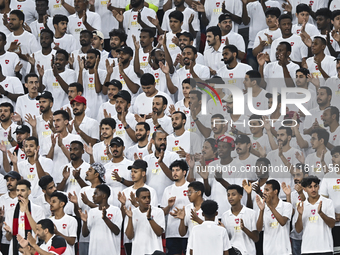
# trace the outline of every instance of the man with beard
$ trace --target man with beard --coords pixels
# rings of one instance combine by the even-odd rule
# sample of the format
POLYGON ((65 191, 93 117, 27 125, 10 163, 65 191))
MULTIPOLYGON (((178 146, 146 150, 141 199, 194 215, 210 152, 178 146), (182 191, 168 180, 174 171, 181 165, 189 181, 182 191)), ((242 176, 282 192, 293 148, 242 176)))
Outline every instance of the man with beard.
MULTIPOLYGON (((21 178, 20 174, 14 171, 9 171, 4 177, 5 181, 6 179, 8 193, 7 191, 4 195, 3 194, 0 198, 0 208, 6 209, 4 210, 7 211, 11 210, 11 208, 14 208, 18 201, 16 190, 17 182, 21 180, 21 178)), ((1 246, 0 251, 4 254, 8 254, 9 245, 10 243, 6 238, 6 232, 2 225, 2 231, 1 246)))
POLYGON ((228 127, 226 122, 225 124, 225 119, 223 115, 221 114, 213 114, 211 118, 211 128, 212 132, 210 137, 216 139, 218 139, 219 136, 224 135, 227 133, 228 127))
MULTIPOLYGON (((284 182, 288 185, 292 186, 292 175, 294 172, 294 166, 300 161, 296 158, 296 154, 302 155, 301 151, 293 147, 292 148, 290 144, 292 137, 292 129, 289 127, 285 127, 281 126, 277 131, 277 141, 279 148, 275 150, 270 151, 267 155, 267 157, 271 163, 272 168, 278 168, 283 169, 280 167, 286 167, 289 171, 283 171, 281 170, 272 174, 271 177, 277 179, 280 183, 284 182)), ((281 199, 285 199, 285 195, 283 191, 278 194, 281 199)))
POLYGON ((331 150, 332 160, 332 167, 330 172, 325 175, 322 181, 320 188, 320 195, 327 198, 331 199, 334 205, 335 211, 335 217, 336 221, 335 226, 332 230, 333 242, 334 247, 334 251, 338 250, 340 245, 339 243, 340 225, 340 206, 339 202, 340 202, 339 192, 337 192, 337 188, 340 188, 339 181, 340 177, 340 173, 339 169, 340 165, 340 146, 336 146, 331 150))
POLYGON ((127 39, 126 43, 128 47, 133 47, 133 43, 132 34, 138 38, 140 37, 141 29, 146 28, 151 28, 155 34, 156 31, 155 26, 150 22, 148 16, 154 19, 156 18, 156 14, 153 10, 149 8, 144 6, 144 0, 130 0, 131 10, 126 11, 122 14, 117 12, 117 10, 112 11, 113 15, 119 23, 119 28, 123 28, 127 35, 127 39))
POLYGON ((116 51, 125 45, 126 45, 126 42, 127 36, 123 29, 114 29, 109 33, 110 39, 110 47, 111 49, 108 56, 108 60, 111 62, 113 62, 109 60, 113 59, 113 61, 114 61, 116 65, 117 63, 116 61, 118 57, 118 52, 116 51))
POLYGON ((57 99, 53 107, 53 110, 58 110, 63 106, 68 103, 67 95, 68 91, 68 85, 76 81, 76 72, 73 70, 65 67, 68 65, 69 58, 69 54, 64 50, 60 49, 56 53, 53 59, 52 70, 49 65, 42 66, 38 64, 38 68, 40 79, 40 84, 39 91, 41 92, 44 90, 50 91, 54 97, 57 99))
POLYGON ((291 246, 290 242, 289 235, 290 222, 292 214, 292 205, 287 202, 283 202, 279 197, 280 189, 280 185, 278 181, 274 180, 270 180, 266 182, 263 194, 263 200, 258 196, 256 197, 256 201, 260 210, 256 223, 257 231, 264 231, 263 244, 263 254, 271 254, 271 252, 274 248, 279 254, 291 254, 291 246), (280 245, 275 241, 280 239, 280 245))
POLYGON ((81 142, 82 138, 78 135, 68 133, 67 127, 69 124, 69 115, 66 111, 62 110, 58 110, 53 113, 53 120, 54 132, 51 136, 51 140, 45 140, 49 142, 45 146, 50 148, 48 153, 46 157, 52 159, 53 161, 59 163, 54 165, 54 172, 56 173, 60 170, 60 166, 67 164, 71 160, 70 156, 70 152, 69 150, 71 142, 76 140, 81 142))
POLYGON ((80 42, 81 48, 78 47, 72 52, 69 60, 70 68, 74 69, 77 75, 79 72, 79 63, 78 59, 83 59, 88 51, 88 50, 92 49, 91 42, 92 44, 93 34, 91 31, 87 30, 83 30, 80 32, 80 36, 78 42, 80 42))
POLYGON ((16 113, 18 113, 14 115, 12 119, 17 122, 22 123, 23 119, 26 115, 27 114, 31 114, 32 116, 36 116, 40 115, 39 108, 39 103, 35 100, 36 98, 39 94, 38 90, 39 86, 39 79, 37 75, 35 74, 27 74, 25 77, 25 86, 29 92, 26 94, 18 97, 16 103, 16 113))
POLYGON ((95 49, 91 49, 87 51, 86 57, 86 61, 83 61, 83 59, 78 58, 79 64, 78 83, 82 84, 84 88, 83 96, 87 99, 87 103, 92 110, 91 113, 91 117, 96 117, 98 113, 98 109, 102 103, 103 94, 102 93, 102 84, 105 84, 106 72, 103 70, 99 69, 100 57, 100 52, 95 49))
POLYGON ((330 106, 330 105, 332 98, 332 91, 329 87, 323 86, 317 90, 317 102, 318 106, 317 107, 310 110, 309 111, 311 115, 306 116, 305 119, 304 123, 303 132, 304 134, 308 134, 310 135, 312 130, 318 128, 322 127, 323 129, 322 116, 322 115, 325 109, 330 106))
POLYGON ((27 63, 28 58, 27 58, 26 54, 31 54, 38 51, 39 49, 36 38, 35 39, 34 35, 28 32, 23 28, 23 24, 25 19, 25 14, 20 10, 11 10, 9 17, 9 23, 8 21, 9 28, 12 32, 7 38, 7 43, 5 47, 9 52, 13 52, 17 54, 21 60, 22 66, 21 71, 22 75, 27 73, 26 69, 28 62, 27 63))
POLYGON ((73 113, 75 116, 73 120, 70 124, 72 127, 72 134, 78 134, 82 138, 82 142, 84 142, 89 145, 91 144, 93 145, 97 143, 99 139, 98 134, 99 136, 99 123, 94 119, 90 118, 85 115, 86 105, 87 107, 87 101, 84 97, 80 96, 76 96, 71 102, 73 113))
POLYGON ((53 16, 53 27, 55 32, 54 33, 54 39, 55 49, 62 49, 66 50, 69 54, 75 50, 80 47, 73 35, 65 33, 67 32, 67 25, 69 21, 68 17, 64 15, 58 14, 57 14, 53 16))
POLYGON ((106 87, 107 91, 108 102, 103 102, 99 108, 96 120, 99 122, 103 119, 107 117, 116 118, 117 114, 115 106, 115 100, 114 96, 118 94, 118 92, 122 89, 122 85, 121 82, 116 79, 112 80, 104 83, 103 90, 103 94, 106 87))
POLYGON ((110 159, 109 154, 111 157, 110 149, 109 151, 109 146, 115 132, 116 126, 116 121, 112 118, 105 118, 101 120, 100 125, 100 130, 101 138, 104 140, 98 143, 97 143, 92 147, 90 143, 88 147, 85 143, 85 150, 90 156, 90 163, 92 164, 96 162, 100 162, 104 165, 110 162, 110 159))
MULTIPOLYGON (((340 53, 336 58, 336 68, 337 74, 334 76, 330 78, 326 81, 324 86, 329 87, 333 93, 332 95, 331 104, 332 106, 336 106, 339 110, 340 106, 340 89, 338 85, 340 80, 340 53)), ((313 99, 313 94, 312 97, 313 99)))
MULTIPOLYGON (((75 208, 75 213, 80 217, 80 210, 83 212, 87 211, 88 213, 91 208, 97 207, 93 200, 94 192, 96 187, 101 184, 105 183, 104 178, 105 180, 105 174, 106 170, 104 166, 100 163, 93 163, 86 171, 86 175, 85 180, 91 183, 89 184, 91 185, 83 187, 78 193, 69 193, 69 200, 74 204, 75 208)), ((82 254, 86 255, 90 253, 88 251, 89 247, 89 236, 86 236, 83 231, 79 239, 79 254, 82 254)))
POLYGON ((125 46, 121 48, 116 50, 118 53, 118 63, 116 63, 115 67, 113 67, 112 71, 108 70, 108 76, 111 71, 111 75, 110 80, 115 79, 119 80, 122 84, 122 89, 128 91, 132 97, 132 106, 134 102, 140 88, 139 84, 139 80, 135 72, 134 73, 134 69, 133 65, 130 65, 133 55, 133 50, 129 47, 125 46))
POLYGON ((60 178, 55 178, 55 182, 57 183, 57 190, 66 192, 68 194, 75 194, 73 193, 79 194, 80 189, 90 184, 89 182, 85 181, 86 171, 90 168, 90 164, 86 162, 81 158, 84 153, 83 144, 78 141, 72 141, 70 145, 70 155, 71 161, 67 164, 62 166, 58 171, 58 177, 60 178))
POLYGON ((126 147, 127 148, 131 147, 133 145, 137 142, 137 140, 135 136, 135 129, 137 122, 135 119, 134 115, 130 112, 129 113, 129 109, 131 105, 131 96, 129 92, 125 90, 121 90, 114 97, 116 101, 115 105, 117 114, 117 120, 116 118, 117 126, 116 131, 113 135, 119 137, 123 140, 126 147))
POLYGON ((14 163, 18 163, 25 160, 25 153, 23 147, 24 142, 30 135, 30 129, 28 126, 24 125, 18 125, 14 133, 15 135, 16 133, 16 143, 13 138, 13 142, 12 140, 11 142, 12 138, 10 140, 13 147, 9 149, 8 156, 10 164, 13 165, 14 163))
POLYGON ((52 133, 51 128, 49 124, 51 119, 52 119, 53 115, 52 109, 54 100, 53 99, 52 94, 48 91, 46 91, 35 99, 39 100, 40 111, 42 114, 36 117, 36 116, 31 117, 33 116, 31 114, 27 114, 25 117, 26 122, 30 124, 32 128, 32 136, 37 137, 40 142, 41 146, 40 149, 40 153, 41 155, 45 155, 49 152, 49 147, 46 147, 46 145, 45 141, 49 140, 50 138, 52 133))
POLYGON ((17 163, 17 164, 13 162, 13 169, 19 173, 23 178, 29 181, 32 185, 32 196, 34 200, 43 193, 38 185, 39 180, 46 175, 52 175, 53 171, 53 162, 52 160, 42 156, 39 156, 39 146, 37 137, 31 137, 26 138, 24 146, 24 151, 26 155, 26 159, 22 161, 17 163))
POLYGON ((238 48, 234 45, 229 44, 229 45, 223 47, 223 51, 222 55, 225 66, 224 66, 218 70, 217 71, 216 75, 222 77, 220 78, 224 78, 228 79, 228 84, 232 84, 239 87, 239 89, 243 89, 244 88, 243 81, 245 73, 253 69, 252 68, 252 67, 246 64, 242 63, 238 63, 237 59, 238 55, 238 48))
POLYGON ((151 143, 149 143, 150 129, 150 125, 146 122, 138 122, 136 125, 135 135, 138 143, 128 148, 127 149, 125 153, 128 160, 134 160, 135 157, 143 158, 144 157, 152 152, 151 145, 151 143))
POLYGON ((156 190, 158 199, 158 203, 161 204, 161 200, 165 187, 166 187, 172 184, 172 173, 168 166, 180 157, 174 152, 166 150, 167 144, 167 134, 161 131, 157 131, 153 133, 151 141, 155 147, 155 152, 144 157, 143 160, 147 162, 148 168, 146 178, 146 184, 150 186, 156 190))
POLYGON ((216 71, 220 69, 224 64, 221 60, 222 50, 224 46, 221 41, 221 29, 217 26, 212 26, 207 29, 206 34, 207 38, 206 41, 209 47, 206 47, 205 51, 204 52, 204 59, 207 66, 209 67, 211 76, 212 75, 216 75, 216 71))
POLYGON ((324 125, 325 128, 329 128, 330 139, 327 145, 327 149, 331 150, 340 143, 340 139, 339 116, 339 111, 338 107, 330 106, 325 109, 323 113, 322 118, 324 125))
POLYGON ((19 203, 15 204, 17 205, 6 211, 4 226, 6 232, 6 236, 7 240, 11 240, 9 251, 9 255, 18 255, 18 244, 17 235, 25 236, 26 237, 33 232, 37 234, 36 222, 44 218, 45 218, 44 211, 41 207, 33 203, 29 200, 29 196, 31 193, 31 185, 29 181, 25 180, 21 180, 17 182, 16 191, 19 203))
POLYGON ((7 102, 5 102, 0 104, 0 122, 1 120, 0 129, 0 140, 6 147, 6 149, 10 149, 12 147, 10 142, 14 142, 15 134, 14 134, 17 127, 17 125, 12 121, 12 117, 14 114, 14 108, 12 104, 7 102), (9 140, 11 139, 12 141, 9 140))
POLYGON ((121 191, 127 186, 128 187, 132 185, 131 177, 127 169, 133 162, 129 160, 124 156, 124 152, 125 148, 124 143, 122 139, 118 137, 114 137, 110 142, 110 152, 112 156, 112 160, 104 166, 106 170, 105 178, 107 185, 109 185, 114 193, 117 194, 121 191))
POLYGON ((182 90, 182 81, 187 78, 193 78, 197 79, 206 80, 210 78, 210 71, 208 67, 200 64, 196 63, 197 54, 197 50, 194 46, 188 45, 182 50, 182 54, 184 66, 177 71, 173 76, 172 79, 167 77, 167 85, 169 89, 170 93, 174 94, 177 92, 178 101, 184 98, 182 90), (170 85, 171 80, 174 86, 170 85))
MULTIPOLYGON (((134 64, 135 70, 138 65, 143 71, 148 65, 149 57, 150 52, 152 51, 154 47, 153 48, 154 39, 155 35, 153 30, 148 28, 142 28, 140 35, 138 43, 134 41, 135 51, 134 64)), ((136 39, 135 35, 134 38, 136 39)), ((136 70, 135 71, 137 74, 136 70)))
MULTIPOLYGON (((185 160, 177 160, 173 161, 169 167, 172 173, 173 184, 165 188, 162 198, 161 203, 161 207, 163 210, 165 215, 169 215, 171 211, 177 208, 182 208, 189 204, 190 202, 188 198, 188 188, 189 182, 186 181, 186 176, 188 172, 188 166, 185 160)), ((175 255, 186 254, 187 241, 188 235, 181 236, 179 232, 180 219, 173 217, 169 216, 167 217, 166 240, 166 246, 168 250, 168 254, 175 255)))
MULTIPOLYGON (((7 76, 3 73, 3 69, 4 67, 5 69, 6 65, 5 63, 1 63, 1 59, 0 62, 0 91, 1 95, 0 99, 0 103, 8 102, 15 106, 15 102, 16 102, 18 97, 24 94, 24 92, 21 81, 16 77, 11 76, 7 76)), ((0 54, 1 58, 8 58, 5 56, 1 56, 0 54)), ((1 33, 0 35, 0 46, 1 44, 1 33)), ((11 60, 6 60, 9 61, 11 60)))

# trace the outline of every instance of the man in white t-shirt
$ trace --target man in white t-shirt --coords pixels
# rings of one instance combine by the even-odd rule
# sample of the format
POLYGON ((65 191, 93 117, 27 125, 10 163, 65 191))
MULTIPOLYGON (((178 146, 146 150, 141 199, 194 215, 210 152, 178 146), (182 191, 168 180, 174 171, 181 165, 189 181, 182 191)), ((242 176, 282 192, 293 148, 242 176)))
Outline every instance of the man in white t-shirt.
POLYGON ((333 244, 332 229, 336 224, 334 205, 332 200, 324 197, 319 194, 319 189, 320 179, 315 176, 311 175, 302 180, 302 185, 309 196, 304 202, 300 202, 297 208, 298 218, 295 224, 296 231, 299 233, 303 230, 301 249, 301 254, 333 254, 333 244), (324 234, 321 236, 315 236, 314 233, 322 233, 324 234))
POLYGON ((187 163, 183 160, 177 160, 172 162, 169 168, 172 173, 173 184, 165 188, 161 202, 161 206, 163 210, 165 215, 168 215, 167 221, 166 236, 166 245, 169 254, 186 254, 187 240, 188 235, 181 236, 178 230, 179 230, 180 220, 173 217, 169 215, 171 211, 175 208, 180 208, 184 207, 190 203, 188 196, 188 188, 189 182, 186 181, 186 176, 188 172, 188 167, 187 163))
POLYGON ((211 26, 211 27, 207 29, 206 33, 207 39, 206 38, 207 46, 204 52, 204 58, 205 64, 209 67, 211 75, 215 75, 217 70, 224 66, 223 60, 222 62, 221 60, 222 50, 224 46, 224 45, 221 41, 222 36, 221 29, 217 26, 211 26))
POLYGON ((0 59, 0 91, 1 95, 0 102, 1 103, 7 102, 12 104, 15 108, 16 102, 18 97, 24 94, 24 92, 22 84, 20 80, 16 77, 10 76, 4 76, 2 67, 5 67, 3 63, 2 64, 0 59))
POLYGON ((21 81, 21 77, 22 78, 20 73, 16 68, 19 64, 19 58, 17 54, 13 52, 6 51, 5 48, 7 41, 7 37, 5 33, 1 32, 0 33, 0 61, 2 72, 5 76, 17 76, 21 81))
POLYGON ((327 145, 327 147, 330 151, 333 147, 338 145, 340 144, 340 140, 339 115, 339 110, 338 108, 334 106, 330 106, 324 110, 322 117, 324 125, 325 128, 329 128, 329 132, 330 136, 329 141, 327 145))
POLYGON ((274 249, 279 254, 284 254, 288 255, 291 254, 291 246, 289 236, 289 232, 290 222, 292 215, 293 210, 291 204, 287 202, 283 202, 279 197, 280 190, 280 186, 279 182, 273 179, 266 182, 263 194, 264 198, 262 199, 258 196, 256 197, 256 201, 259 208, 260 209, 257 220, 256 225, 258 231, 264 231, 263 244, 263 255, 271 254, 274 249), (276 240, 280 240, 279 244, 276 240))
POLYGON ((0 139, 1 143, 5 145, 8 150, 12 147, 9 137, 11 137, 11 139, 16 140, 16 135, 14 134, 17 127, 17 125, 12 121, 12 117, 14 114, 14 110, 13 105, 7 102, 5 102, 0 104, 0 118, 1 122, 0 127, 0 139))
POLYGON ((135 135, 138 143, 128 148, 127 149, 125 153, 128 160, 134 160, 136 154, 140 159, 140 157, 142 158, 149 154, 151 152, 149 151, 151 144, 149 143, 150 131, 150 125, 146 122, 138 122, 136 125, 135 135))
MULTIPOLYGON (((69 54, 79 48, 81 47, 72 34, 67 34, 67 25, 69 21, 69 20, 66 16, 58 14, 56 14, 53 18, 53 27, 55 32, 54 35, 54 40, 55 48, 58 49, 62 49, 66 50, 69 54)), ((59 1, 61 0, 56 0, 59 1)))
POLYGON ((305 26, 305 30, 307 34, 313 38, 315 36, 319 35, 320 33, 316 26, 312 23, 309 23, 309 19, 313 19, 313 17, 310 17, 311 10, 309 6, 305 3, 301 3, 296 6, 296 11, 295 16, 296 14, 297 23, 293 25, 292 30, 293 34, 300 35, 304 26, 305 26))
POLYGON ((107 97, 103 95, 103 102, 100 106, 98 110, 97 118, 96 118, 98 122, 99 122, 106 117, 116 118, 117 114, 115 106, 115 100, 114 96, 118 94, 118 93, 122 88, 122 84, 119 80, 115 79, 112 80, 104 83, 104 85, 103 90, 107 89, 107 97), (105 102, 105 98, 106 100, 108 96, 108 101, 105 102))

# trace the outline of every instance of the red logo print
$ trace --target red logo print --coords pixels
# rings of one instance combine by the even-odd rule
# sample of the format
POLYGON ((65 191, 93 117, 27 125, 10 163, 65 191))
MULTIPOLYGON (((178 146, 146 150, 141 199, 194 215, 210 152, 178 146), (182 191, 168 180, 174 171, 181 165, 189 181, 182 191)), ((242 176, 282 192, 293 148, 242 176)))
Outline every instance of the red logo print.
POLYGON ((340 179, 337 179, 337 184, 340 184, 340 179))
POLYGON ((21 5, 17 5, 17 9, 21 10, 19 9, 21 9, 21 5))
POLYGON ((185 111, 184 110, 185 114, 189 114, 189 111, 185 111))
POLYGON ((66 229, 67 225, 68 224, 64 224, 62 225, 63 229, 66 229))
POLYGON ((70 147, 70 144, 66 144, 65 146, 69 151, 70 147))
POLYGON ((256 143, 254 143, 252 144, 254 149, 256 148, 256 143))
POLYGON ((316 70, 319 70, 317 64, 315 67, 316 70))
POLYGON ((274 214, 271 214, 272 219, 276 219, 275 218, 274 214))
POLYGON ((179 140, 175 140, 175 145, 177 146, 179 144, 179 140))
POLYGON ((20 217, 21 221, 24 221, 25 217, 23 216, 20 217))
POLYGON ((158 80, 159 74, 159 73, 155 73, 155 76, 158 80))
POLYGON ((297 34, 299 34, 301 30, 299 28, 297 31, 297 34))
POLYGON ((188 196, 188 190, 184 190, 183 193, 184 196, 188 196))
POLYGON ((220 6, 220 2, 216 2, 216 7, 219 7, 220 6))
POLYGON ((227 106, 225 105, 223 105, 223 111, 226 111, 227 110, 227 106))
POLYGON ((334 40, 330 39, 331 44, 334 42, 332 41, 334 40))
POLYGON ((22 160, 23 159, 25 158, 25 154, 21 154, 20 156, 22 160))
POLYGON ((79 28, 81 26, 82 22, 79 22, 77 24, 79 28))
POLYGON ((121 80, 122 79, 123 79, 122 75, 119 75, 121 80))
POLYGON ((241 219, 236 218, 238 219, 235 219, 235 223, 238 224, 239 224, 240 220, 241 219))
POLYGON ((119 169, 115 169, 112 171, 117 172, 119 171, 119 169))
POLYGON ((291 44, 292 47, 294 44, 294 42, 289 43, 291 44))
POLYGON ((119 129, 121 129, 123 126, 123 124, 118 124, 119 129))
POLYGON ((191 126, 194 126, 195 123, 193 122, 191 122, 191 126))
POLYGON ((138 15, 134 15, 133 18, 135 21, 137 19, 138 15))
POLYGON ((56 3, 59 3, 60 1, 61 0, 56 0, 56 3))
POLYGON ((5 84, 6 89, 7 88, 9 84, 5 84))
POLYGON ((108 214, 107 217, 111 220, 113 216, 113 214, 108 214))
POLYGON ((104 153, 104 155, 107 155, 107 152, 105 148, 104 153))
POLYGON ((38 102, 36 104, 37 109, 38 107, 39 109, 39 105, 40 106, 38 102))
POLYGON ((233 78, 233 73, 229 73, 229 77, 232 78, 233 78))
POLYGON ((221 42, 223 45, 225 43, 225 39, 222 39, 221 42))
POLYGON ((320 161, 317 161, 316 164, 316 166, 320 166, 321 165, 320 161))
POLYGON ((316 210, 314 209, 310 211, 312 212, 311 213, 314 215, 315 215, 316 210))
POLYGON ((188 79, 189 78, 191 77, 191 74, 189 73, 186 74, 188 79))
POLYGON ((5 63, 8 64, 9 62, 9 60, 5 60, 5 63))
POLYGON ((10 204, 10 208, 11 207, 15 206, 14 202, 13 204, 10 204))
POLYGON ((311 7, 314 3, 314 1, 310 1, 310 5, 311 7))
POLYGON ((291 157, 287 157, 288 162, 292 161, 291 160, 291 157))
POLYGON ((258 108, 261 104, 261 102, 257 102, 257 106, 258 108))
POLYGON ((146 61, 147 57, 148 56, 143 56, 143 61, 146 61))
POLYGON ((34 170, 34 168, 30 168, 30 169, 31 174, 34 170))
POLYGON ((333 136, 333 140, 334 142, 337 137, 337 135, 335 135, 333 136))
POLYGON ((143 156, 143 153, 138 153, 138 156, 141 157, 143 156))
POLYGON ((55 43, 56 46, 59 46, 60 43, 55 43))
POLYGON ((158 169, 159 165, 158 162, 155 162, 155 165, 158 169))
POLYGON ((157 131, 156 126, 154 126, 154 131, 157 131))
POLYGON ((93 78, 89 78, 90 83, 93 83, 93 78))
POLYGON ((298 195, 298 200, 301 201, 301 197, 299 196, 298 195))
POLYGON ((48 130, 49 129, 49 125, 47 124, 45 124, 45 129, 48 130))
POLYGON ((247 164, 246 167, 247 170, 249 170, 251 166, 250 164, 247 164))
POLYGON ((15 41, 14 39, 14 42, 18 42, 17 38, 15 41))

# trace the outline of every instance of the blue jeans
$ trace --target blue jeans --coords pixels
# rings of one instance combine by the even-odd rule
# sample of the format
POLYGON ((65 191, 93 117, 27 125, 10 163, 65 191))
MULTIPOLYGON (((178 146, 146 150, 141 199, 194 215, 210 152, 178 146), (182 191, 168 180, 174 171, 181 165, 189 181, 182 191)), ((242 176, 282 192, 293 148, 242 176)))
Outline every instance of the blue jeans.
POLYGON ((296 240, 291 238, 292 254, 295 255, 301 255, 301 246, 302 240, 296 240))
POLYGON ((88 255, 89 253, 89 242, 79 242, 79 254, 84 255, 88 255))

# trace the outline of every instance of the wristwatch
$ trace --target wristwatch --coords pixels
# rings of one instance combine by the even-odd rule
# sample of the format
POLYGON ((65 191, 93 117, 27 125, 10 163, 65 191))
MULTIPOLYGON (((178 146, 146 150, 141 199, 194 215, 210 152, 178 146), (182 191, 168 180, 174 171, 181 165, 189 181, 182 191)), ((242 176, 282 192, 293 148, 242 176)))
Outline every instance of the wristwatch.
POLYGON ((6 91, 4 92, 4 96, 6 96, 7 97, 9 93, 10 92, 6 91))
POLYGON ((122 177, 120 182, 123 183, 124 183, 125 179, 122 177))
POLYGON ((160 124, 157 126, 154 127, 157 129, 158 129, 162 126, 160 124))
POLYGON ((149 218, 146 219, 149 220, 149 221, 154 219, 153 218, 152 216, 149 218))
POLYGON ((195 120, 194 118, 194 122, 198 121, 198 120, 197 116, 195 120))
POLYGON ((128 123, 125 128, 124 126, 124 129, 129 129, 130 127, 128 123))

